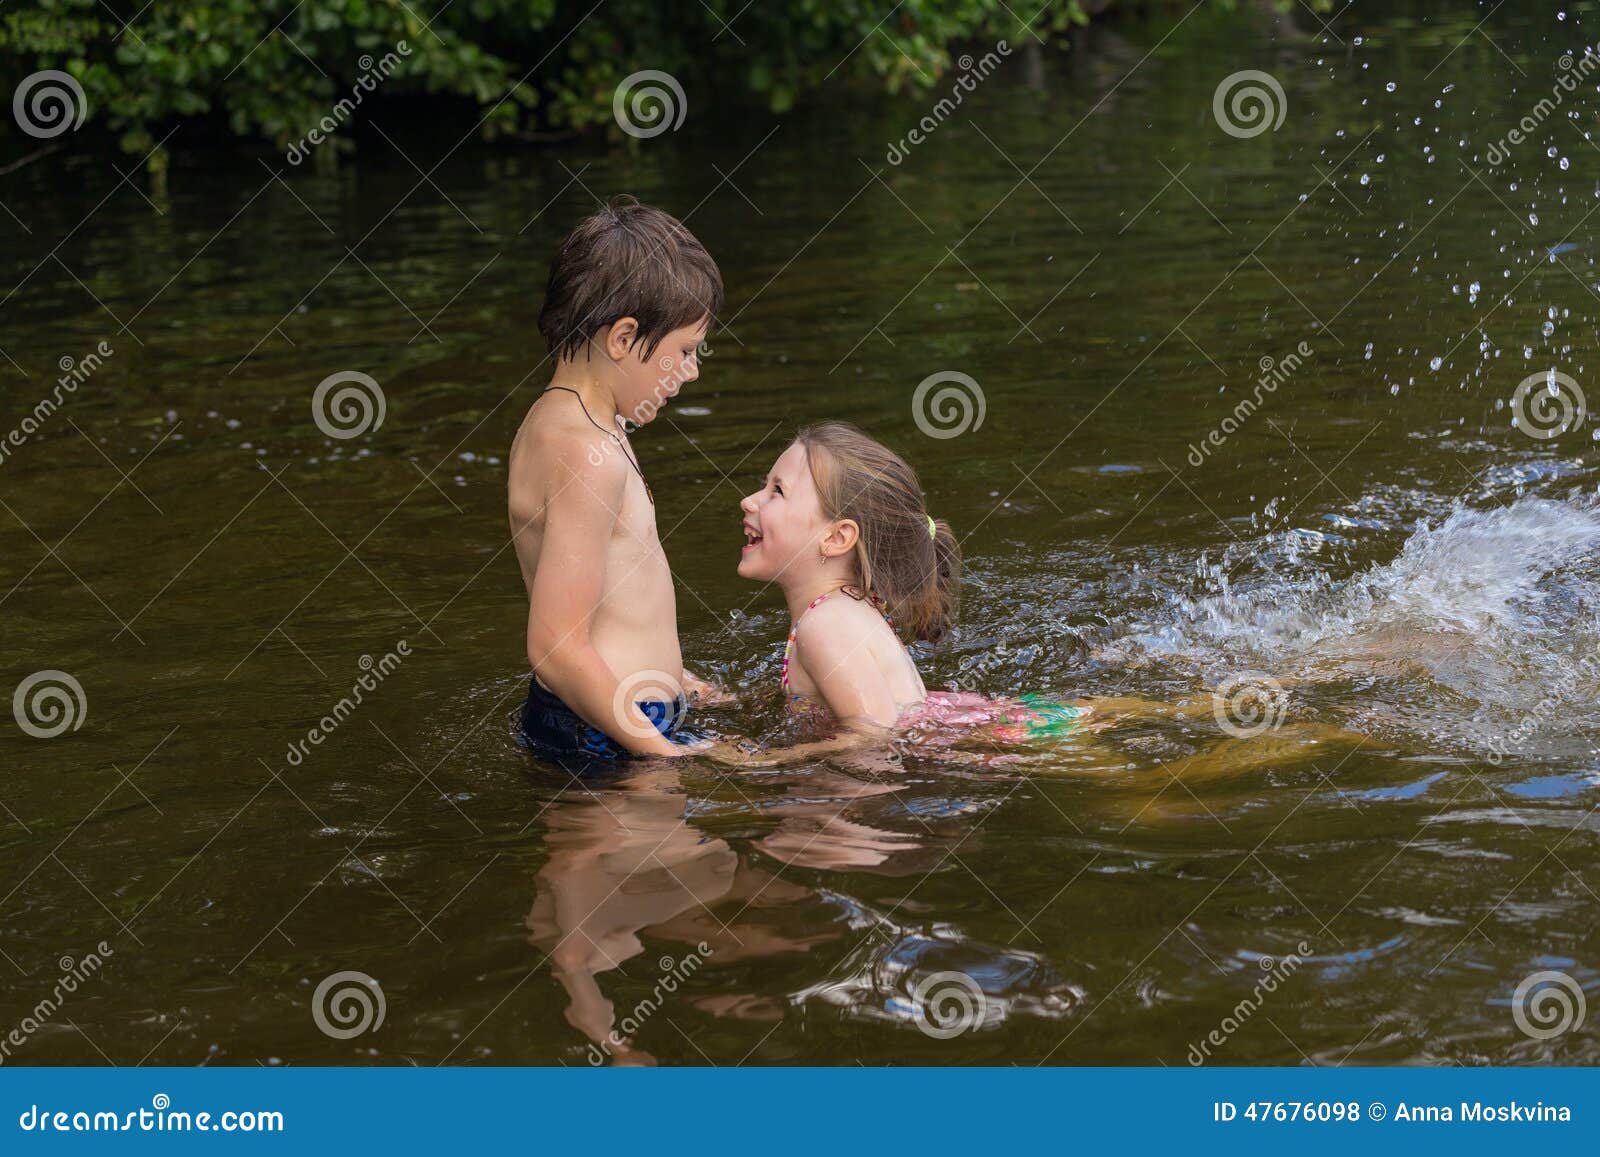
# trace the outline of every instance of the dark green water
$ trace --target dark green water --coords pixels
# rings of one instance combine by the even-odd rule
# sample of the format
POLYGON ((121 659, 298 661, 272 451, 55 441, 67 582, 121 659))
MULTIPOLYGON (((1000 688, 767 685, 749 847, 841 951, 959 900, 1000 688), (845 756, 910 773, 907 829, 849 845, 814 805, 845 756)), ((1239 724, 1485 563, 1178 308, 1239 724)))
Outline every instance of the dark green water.
POLYGON ((1535 1040, 1512 1017, 1518 982, 1546 969, 1600 992, 1595 679, 1600 605, 1591 423, 1547 440, 1511 428, 1511 397, 1528 374, 1558 369, 1583 386, 1597 348, 1595 74, 1498 166, 1485 152, 1553 89, 1563 54, 1600 39, 1595 4, 1511 12, 1357 4, 1322 35, 1309 17, 1211 12, 1098 28, 1072 61, 1013 56, 898 166, 883 159, 939 95, 887 103, 841 90, 781 121, 727 119, 691 91, 685 128, 632 148, 455 149, 404 123, 335 176, 180 149, 168 194, 150 201, 99 157, 64 151, 6 177, 0 428, 16 427, 72 359, 106 341, 114 352, 0 468, 0 616, 6 693, 37 671, 66 671, 84 688, 80 727, 49 739, 0 726, 0 1030, 19 1022, 102 939, 113 952, 6 1063, 585 1064, 588 1038, 563 1016, 576 997, 592 1028, 659 997, 634 1042, 663 1063, 1187 1064, 1191 1046, 1231 1019, 1212 1063, 1594 1063, 1592 1030, 1535 1040), (846 417, 895 444, 921 469, 931 508, 964 535, 970 578, 959 637, 923 662, 928 684, 1153 700, 1179 708, 992 770, 918 757, 877 775, 821 766, 729 777, 703 765, 579 785, 521 753, 508 730, 524 687, 524 595, 505 534, 504 451, 548 370, 534 324, 552 244, 595 199, 622 190, 684 215, 723 265, 730 304, 701 378, 635 445, 655 488, 689 663, 748 694, 711 726, 771 738, 782 733, 777 667, 787 623, 778 597, 737 580, 738 501, 802 421, 846 417), (316 384, 346 369, 371 374, 387 399, 383 426, 350 442, 328 439, 311 418, 316 384), (1281 127, 1247 139, 1221 132, 1211 102, 1222 78, 1245 68, 1272 73, 1288 103, 1281 127), (371 975, 385 996, 382 1027, 338 1040, 313 1023, 313 989, 342 970, 371 975), (984 394, 983 424, 947 439, 918 430, 912 391, 939 370, 970 374, 984 394), (1283 690, 1281 727, 1242 741, 1221 731, 1210 691, 1243 672, 1264 672, 1283 690), (912 991, 949 970, 985 989, 983 1025, 944 1040, 917 1030, 912 991), (325 743, 290 761, 288 750, 402 639, 411 651, 325 743), (1220 447, 1194 450, 1302 341, 1310 350, 1220 447))

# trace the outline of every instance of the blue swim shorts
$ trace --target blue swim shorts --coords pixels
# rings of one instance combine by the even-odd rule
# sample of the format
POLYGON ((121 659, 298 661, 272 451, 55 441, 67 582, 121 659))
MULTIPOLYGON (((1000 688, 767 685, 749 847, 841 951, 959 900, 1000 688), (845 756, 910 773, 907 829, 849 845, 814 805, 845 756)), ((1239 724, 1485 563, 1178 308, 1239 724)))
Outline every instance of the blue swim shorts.
MULTIPOLYGON (((557 696, 532 677, 517 729, 517 737, 522 746, 536 754, 548 757, 586 757, 603 760, 624 760, 632 757, 628 751, 605 733, 589 724, 574 712, 557 696)), ((689 711, 687 698, 680 694, 675 701, 642 700, 636 705, 664 737, 675 743, 686 744, 699 739, 683 727, 689 711)))

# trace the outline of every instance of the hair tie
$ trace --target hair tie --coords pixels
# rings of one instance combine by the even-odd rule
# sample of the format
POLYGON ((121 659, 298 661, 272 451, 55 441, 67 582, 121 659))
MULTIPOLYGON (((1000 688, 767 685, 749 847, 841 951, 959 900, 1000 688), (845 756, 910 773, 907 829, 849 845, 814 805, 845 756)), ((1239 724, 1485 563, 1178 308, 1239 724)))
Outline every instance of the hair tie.
POLYGON ((937 534, 937 530, 935 521, 931 515, 926 515, 929 540, 936 540, 937 534))

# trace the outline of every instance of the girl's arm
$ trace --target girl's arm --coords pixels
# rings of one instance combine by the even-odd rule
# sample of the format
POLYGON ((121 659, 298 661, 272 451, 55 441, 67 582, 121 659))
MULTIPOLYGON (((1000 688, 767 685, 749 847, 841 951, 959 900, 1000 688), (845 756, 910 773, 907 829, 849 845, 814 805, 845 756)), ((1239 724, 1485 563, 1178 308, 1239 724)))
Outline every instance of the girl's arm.
POLYGON ((893 738, 892 730, 876 726, 870 721, 852 720, 843 722, 839 734, 830 738, 778 748, 749 750, 727 741, 718 741, 697 752, 730 766, 749 768, 766 768, 801 762, 826 755, 839 754, 887 745, 893 738))

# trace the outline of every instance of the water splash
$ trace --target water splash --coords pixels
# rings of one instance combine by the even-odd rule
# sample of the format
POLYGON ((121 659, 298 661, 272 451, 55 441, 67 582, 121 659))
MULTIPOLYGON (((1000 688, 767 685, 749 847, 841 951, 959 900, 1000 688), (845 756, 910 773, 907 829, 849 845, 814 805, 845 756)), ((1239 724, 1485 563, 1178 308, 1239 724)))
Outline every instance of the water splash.
MULTIPOLYGON (((1600 509, 1590 499, 1566 502, 1527 497, 1492 511, 1458 507, 1439 523, 1424 523, 1406 540, 1397 557, 1343 580, 1281 548, 1276 561, 1254 566, 1246 582, 1227 579, 1233 557, 1208 570, 1216 590, 1196 598, 1175 590, 1157 606, 1120 624, 1126 633, 1101 652, 1130 663, 1160 663, 1188 671, 1209 684, 1243 666, 1271 670, 1292 684, 1331 689, 1328 698, 1346 707, 1359 700, 1365 718, 1482 753, 1514 733, 1522 752, 1536 756, 1571 755, 1600 722, 1595 699, 1600 673, 1600 509)), ((1269 543, 1249 543, 1238 553, 1270 557, 1269 543)))

